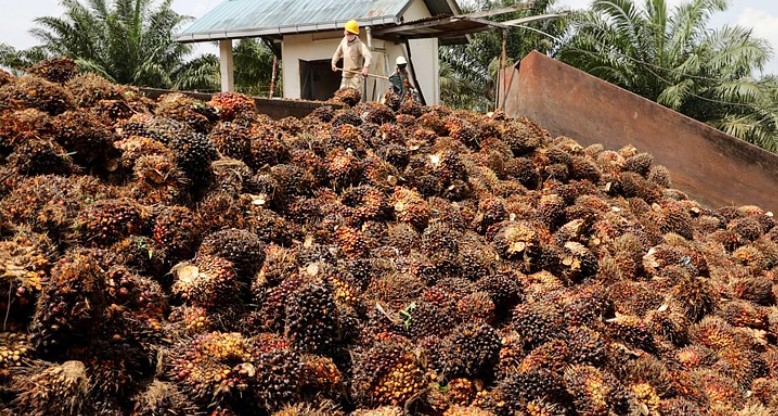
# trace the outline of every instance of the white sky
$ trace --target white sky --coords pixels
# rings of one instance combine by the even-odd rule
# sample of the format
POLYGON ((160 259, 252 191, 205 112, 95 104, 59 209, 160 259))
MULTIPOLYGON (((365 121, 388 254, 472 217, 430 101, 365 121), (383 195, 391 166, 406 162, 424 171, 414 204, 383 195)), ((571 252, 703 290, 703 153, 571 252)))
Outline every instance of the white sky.
MULTIPOLYGON (((60 14, 62 10, 58 0, 0 0, 0 41, 9 44, 18 49, 24 49, 38 44, 37 40, 29 34, 29 29, 33 27, 33 19, 40 16, 55 16, 60 14)), ((737 24, 751 28, 755 34, 768 40, 774 48, 778 50, 778 0, 731 0, 729 9, 725 12, 714 15, 712 25, 717 26, 725 24, 737 24)), ((195 17, 200 17, 223 0, 175 0, 172 7, 179 13, 195 17)), ((561 6, 568 6, 572 8, 583 8, 590 4, 592 0, 558 0, 557 4, 561 6)), ((770 63, 764 72, 778 74, 778 55, 770 63)), ((197 51, 214 51, 217 49, 209 45, 203 45, 197 51)), ((676 5, 681 3, 685 0, 667 0, 670 5, 676 5)))

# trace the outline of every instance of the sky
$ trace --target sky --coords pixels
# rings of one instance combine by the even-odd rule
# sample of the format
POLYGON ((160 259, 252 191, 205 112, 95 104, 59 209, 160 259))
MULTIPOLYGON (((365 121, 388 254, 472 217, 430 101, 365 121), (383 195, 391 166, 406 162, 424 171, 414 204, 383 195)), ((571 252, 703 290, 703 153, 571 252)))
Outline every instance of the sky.
MULTIPOLYGON (((765 69, 765 73, 778 74, 778 0, 730 0, 730 8, 725 12, 714 15, 710 26, 717 27, 727 24, 736 24, 753 29, 754 34, 769 41, 777 53, 765 69)), ((38 16, 58 16, 62 9, 58 0, 0 0, 0 43, 6 43, 18 49, 24 49, 38 44, 38 40, 29 34, 29 30, 34 26, 33 21, 38 16)), ((174 0, 173 9, 182 14, 198 18, 224 0, 174 0)), ((563 7, 584 8, 590 4, 592 0, 558 0, 557 4, 563 7)), ((216 47, 206 44, 197 48, 198 52, 206 51, 215 53, 216 47)), ((673 6, 684 2, 684 0, 667 0, 669 5, 673 6)))

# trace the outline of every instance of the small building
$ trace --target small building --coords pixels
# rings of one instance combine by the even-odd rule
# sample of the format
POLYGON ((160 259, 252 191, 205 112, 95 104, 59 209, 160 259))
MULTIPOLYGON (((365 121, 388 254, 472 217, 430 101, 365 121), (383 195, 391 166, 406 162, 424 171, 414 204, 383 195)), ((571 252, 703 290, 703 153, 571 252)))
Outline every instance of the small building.
MULTIPOLYGON (((339 86, 341 74, 332 71, 330 63, 332 55, 343 36, 343 27, 348 20, 355 19, 360 25, 360 37, 373 52, 370 74, 389 76, 394 70, 396 57, 403 56, 409 60, 411 73, 427 104, 437 104, 440 98, 438 45, 440 36, 447 30, 425 31, 426 22, 438 22, 439 18, 459 15, 459 10, 454 0, 225 0, 178 35, 177 40, 181 42, 206 42, 219 41, 223 92, 233 89, 232 40, 243 38, 262 38, 272 47, 282 63, 283 97, 293 99, 327 100, 339 86), (404 32, 409 23, 414 23, 414 32, 404 32)), ((387 80, 370 76, 365 82, 365 99, 379 101, 389 86, 387 80)), ((455 33, 453 37, 446 37, 448 42, 467 41, 462 33, 455 33)))

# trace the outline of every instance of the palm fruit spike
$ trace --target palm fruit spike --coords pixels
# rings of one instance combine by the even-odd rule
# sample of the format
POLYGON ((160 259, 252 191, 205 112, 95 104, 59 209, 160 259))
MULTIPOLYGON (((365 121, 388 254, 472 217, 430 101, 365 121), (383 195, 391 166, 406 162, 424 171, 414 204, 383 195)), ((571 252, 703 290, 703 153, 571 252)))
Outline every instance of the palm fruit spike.
POLYGON ((553 304, 544 302, 537 302, 535 303, 518 305, 514 310, 513 315, 513 322, 515 330, 521 335, 526 347, 530 349, 535 347, 551 339, 563 335, 564 331, 564 318, 562 314, 553 304))
POLYGON ((361 93, 357 90, 353 88, 344 88, 336 91, 334 95, 334 100, 345 104, 349 106, 354 106, 361 101, 361 93))
POLYGON ((277 342, 263 342, 262 336, 253 338, 253 360, 256 371, 254 378, 254 399, 266 409, 272 412, 281 409, 286 405, 300 400, 300 390, 303 385, 304 367, 301 356, 296 352, 277 342))
POLYGON ((33 139, 17 146, 15 150, 8 158, 8 164, 16 169, 17 172, 22 175, 36 175, 55 174, 66 175, 75 172, 75 167, 71 158, 63 148, 55 142, 33 139))
POLYGON ((168 260, 172 262, 177 262, 190 257, 194 254, 196 246, 200 239, 199 233, 195 226, 195 218, 193 213, 186 207, 175 206, 163 208, 154 219, 154 224, 152 232, 152 237, 156 242, 164 247, 168 256, 168 260))
MULTIPOLYGON (((9 303, 3 305, 13 322, 21 318, 21 322, 26 322, 28 311, 34 304, 34 300, 41 291, 47 276, 47 271, 50 266, 52 248, 51 243, 45 236, 27 232, 19 232, 14 238, 4 241, 0 241, 0 289, 5 293, 13 293, 9 303)), ((9 301, 0 301, 1 304, 9 301)))
POLYGON ((37 63, 27 70, 29 74, 34 75, 55 83, 64 84, 78 74, 78 69, 75 61, 69 58, 61 57, 63 58, 48 59, 37 63))
POLYGON ((90 382, 85 365, 79 361, 67 361, 61 364, 49 364, 29 369, 30 374, 25 377, 17 377, 11 387, 19 393, 12 403, 12 407, 17 414, 40 416, 48 415, 55 416, 61 416, 91 413, 89 393, 90 389, 90 382))
POLYGON ((60 260, 51 272, 51 276, 38 299, 38 306, 30 328, 33 345, 42 352, 47 352, 52 349, 66 347, 69 341, 86 337, 98 327, 102 320, 105 306, 105 275, 97 261, 87 253, 73 253, 60 260))
POLYGON ((393 206, 396 217, 401 222, 409 223, 418 230, 423 230, 428 224, 430 213, 429 208, 426 202, 417 192, 403 188, 397 188, 391 198, 389 203, 393 206))
POLYGON ((202 183, 206 178, 210 172, 210 168, 211 162, 217 159, 218 155, 216 148, 210 140, 204 135, 196 133, 194 134, 175 136, 169 145, 175 155, 175 160, 178 165, 193 182, 202 183))
POLYGON ((32 347, 29 342, 29 338, 26 334, 10 332, 0 332, 0 383, 6 384, 13 376, 15 372, 13 369, 27 364, 33 351, 32 347))
POLYGON ((116 160, 122 153, 114 146, 115 137, 113 133, 102 125, 99 119, 86 113, 74 111, 68 111, 54 118, 54 127, 57 132, 57 141, 64 149, 73 154, 74 161, 85 167, 95 167, 104 168, 109 170, 115 168, 116 160))
POLYGON ((236 229, 225 229, 211 234, 204 239, 198 251, 198 255, 214 255, 230 261, 234 264, 236 271, 242 279, 252 279, 256 273, 260 270, 264 263, 266 245, 261 241, 257 235, 246 230, 236 229))
POLYGON ((82 244, 94 246, 107 246, 132 235, 139 234, 143 225, 145 215, 141 207, 129 200, 102 200, 88 206, 80 212, 76 220, 76 235, 82 244))
POLYGON ((232 262, 215 256, 204 255, 196 258, 194 262, 185 262, 174 267, 172 272, 175 278, 171 290, 173 294, 192 306, 198 306, 206 308, 216 308, 221 305, 230 304, 241 297, 240 283, 235 273, 232 262))
POLYGON ((242 116, 247 113, 252 113, 256 112, 256 108, 254 100, 244 95, 227 92, 215 94, 207 104, 217 109, 220 118, 224 121, 233 121, 237 116, 242 116))
POLYGON ((293 346, 301 351, 315 353, 331 353, 335 343, 336 327, 336 310, 331 289, 324 281, 313 280, 305 283, 292 293, 285 306, 285 334, 291 341, 293 346))
POLYGON ((91 107, 96 104, 101 100, 117 100, 122 98, 120 88, 99 75, 91 73, 85 73, 76 76, 70 80, 65 85, 66 89, 74 95, 76 104, 81 107, 91 107))
POLYGON ((36 77, 22 77, 16 78, 13 83, 0 87, 0 102, 16 102, 26 108, 34 108, 48 113, 51 115, 57 115, 74 108, 74 101, 72 95, 62 87, 58 85, 36 77))
POLYGON ((444 341, 442 348, 440 360, 444 374, 451 378, 458 376, 476 377, 490 374, 493 366, 497 361, 500 352, 501 342, 499 335, 491 326, 484 324, 465 324, 454 330, 444 341))

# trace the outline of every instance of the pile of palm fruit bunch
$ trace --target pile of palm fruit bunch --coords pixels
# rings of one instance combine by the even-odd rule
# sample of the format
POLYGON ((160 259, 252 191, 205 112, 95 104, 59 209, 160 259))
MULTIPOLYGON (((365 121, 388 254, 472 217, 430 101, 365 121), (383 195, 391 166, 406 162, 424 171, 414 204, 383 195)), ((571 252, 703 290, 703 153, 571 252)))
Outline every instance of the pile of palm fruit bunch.
POLYGON ((305 117, 274 120, 257 112, 250 97, 225 92, 204 103, 175 92, 152 101, 132 88, 114 85, 93 74, 78 74, 68 60, 45 62, 19 78, 0 72, 0 314, 0 414, 35 415, 511 416, 516 415, 778 415, 778 228, 772 214, 754 206, 710 209, 671 187, 669 171, 633 147, 611 150, 552 135, 527 119, 454 110, 412 102, 360 103, 357 91, 340 90, 333 101, 305 117))

